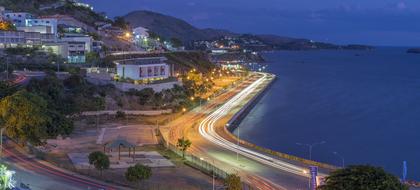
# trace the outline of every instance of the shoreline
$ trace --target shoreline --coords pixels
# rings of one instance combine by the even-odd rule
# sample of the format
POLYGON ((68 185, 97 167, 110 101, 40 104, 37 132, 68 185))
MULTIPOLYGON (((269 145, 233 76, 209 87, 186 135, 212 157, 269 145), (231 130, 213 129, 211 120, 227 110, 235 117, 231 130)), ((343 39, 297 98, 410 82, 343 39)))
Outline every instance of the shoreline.
POLYGON ((243 120, 260 100, 271 87, 273 83, 277 80, 277 76, 273 74, 269 73, 273 78, 268 85, 264 86, 264 89, 259 92, 253 97, 236 113, 232 116, 224 127, 220 131, 225 133, 221 135, 227 136, 230 140, 237 141, 242 145, 249 148, 280 158, 285 159, 292 161, 296 161, 304 164, 317 166, 321 168, 326 169, 329 171, 335 170, 340 168, 339 167, 329 164, 306 159, 288 154, 272 150, 268 148, 262 147, 255 144, 247 141, 240 138, 238 139, 236 135, 233 134, 233 132, 240 124, 243 120))

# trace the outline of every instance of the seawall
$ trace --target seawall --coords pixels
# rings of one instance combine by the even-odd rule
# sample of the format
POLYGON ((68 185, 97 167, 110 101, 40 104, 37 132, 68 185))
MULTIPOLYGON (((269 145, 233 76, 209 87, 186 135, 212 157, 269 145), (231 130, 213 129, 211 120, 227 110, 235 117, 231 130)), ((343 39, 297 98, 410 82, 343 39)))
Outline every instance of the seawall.
POLYGON ((304 164, 315 166, 326 169, 331 170, 335 170, 339 168, 339 167, 311 160, 309 160, 295 156, 279 152, 263 147, 257 145, 237 138, 233 133, 233 132, 239 125, 242 121, 254 107, 269 89, 272 85, 277 79, 276 75, 272 75, 273 79, 269 83, 269 84, 264 87, 264 89, 259 92, 236 113, 233 116, 227 123, 227 124, 222 131, 230 138, 235 140, 233 141, 239 141, 239 143, 246 147, 248 147, 256 150, 279 158, 291 160, 300 162, 304 164))

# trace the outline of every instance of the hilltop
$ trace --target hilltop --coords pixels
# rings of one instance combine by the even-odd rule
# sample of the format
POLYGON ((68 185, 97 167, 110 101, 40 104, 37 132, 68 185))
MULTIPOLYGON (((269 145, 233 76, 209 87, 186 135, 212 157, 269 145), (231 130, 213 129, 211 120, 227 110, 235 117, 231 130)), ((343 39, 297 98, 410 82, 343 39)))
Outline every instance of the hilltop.
POLYGON ((0 0, 0 6, 4 6, 7 10, 11 10, 17 12, 28 12, 39 16, 46 15, 62 14, 66 15, 70 15, 76 19, 89 25, 93 26, 95 22, 111 22, 111 20, 107 19, 104 14, 98 13, 87 7, 80 6, 76 6, 69 0, 0 0))
POLYGON ((131 27, 135 28, 140 26, 146 28, 155 33, 166 38, 175 38, 179 39, 185 43, 192 41, 199 40, 209 40, 217 38, 224 36, 232 36, 237 35, 226 30, 210 29, 200 29, 195 27, 183 20, 173 17, 150 11, 141 10, 132 12, 124 16, 125 20, 130 23, 131 27))

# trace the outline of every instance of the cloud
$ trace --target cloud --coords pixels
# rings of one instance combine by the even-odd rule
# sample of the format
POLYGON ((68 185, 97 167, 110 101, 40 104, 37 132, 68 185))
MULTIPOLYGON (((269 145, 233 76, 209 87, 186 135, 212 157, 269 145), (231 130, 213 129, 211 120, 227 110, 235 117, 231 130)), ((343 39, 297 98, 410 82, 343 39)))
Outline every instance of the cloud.
POLYGON ((399 4, 398 2, 396 6, 398 10, 404 10, 408 7, 407 6, 405 2, 399 2, 399 4))

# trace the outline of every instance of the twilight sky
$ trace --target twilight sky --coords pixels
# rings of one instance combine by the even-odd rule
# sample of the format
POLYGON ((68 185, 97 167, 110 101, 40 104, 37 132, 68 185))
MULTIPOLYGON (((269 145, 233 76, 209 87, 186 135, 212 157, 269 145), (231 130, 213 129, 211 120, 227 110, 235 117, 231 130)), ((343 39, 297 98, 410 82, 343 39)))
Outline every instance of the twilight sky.
POLYGON ((197 27, 202 28, 210 27, 230 30, 236 32, 246 33, 275 34, 285 36, 306 38, 321 41, 337 43, 359 43, 375 45, 406 46, 420 46, 420 0, 80 0, 94 6, 96 11, 105 11, 109 17, 113 17, 126 14, 131 11, 138 10, 151 10, 183 19, 197 27))

